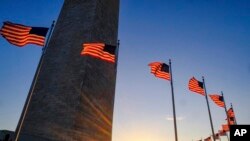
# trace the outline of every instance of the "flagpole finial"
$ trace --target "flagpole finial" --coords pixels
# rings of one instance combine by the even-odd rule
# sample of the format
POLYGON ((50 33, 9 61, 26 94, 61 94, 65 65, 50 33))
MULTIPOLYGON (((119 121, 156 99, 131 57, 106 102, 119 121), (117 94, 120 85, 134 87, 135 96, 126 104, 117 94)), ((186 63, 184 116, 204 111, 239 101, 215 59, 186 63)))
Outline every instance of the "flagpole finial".
POLYGON ((202 76, 202 80, 204 84, 203 85, 205 84, 205 80, 204 76, 202 76))
POLYGON ((120 40, 118 38, 117 43, 119 47, 120 44, 120 40))
POLYGON ((171 64, 171 59, 169 59, 169 64, 171 64))
POLYGON ((50 28, 52 28, 50 29, 54 28, 55 22, 55 20, 53 20, 50 28))
POLYGON ((53 20, 52 23, 51 28, 53 28, 55 24, 55 20, 53 20))

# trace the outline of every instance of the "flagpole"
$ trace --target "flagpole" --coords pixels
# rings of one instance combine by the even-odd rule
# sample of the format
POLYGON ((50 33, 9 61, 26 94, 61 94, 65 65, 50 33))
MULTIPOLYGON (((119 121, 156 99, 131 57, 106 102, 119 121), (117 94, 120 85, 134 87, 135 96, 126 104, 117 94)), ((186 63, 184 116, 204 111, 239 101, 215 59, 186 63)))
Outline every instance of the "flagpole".
MULTIPOLYGON (((237 124, 235 113, 234 114, 234 119, 236 126, 237 124)), ((233 111, 234 112, 232 103, 230 103, 231 105, 231 107, 233 111)))
POLYGON ((169 63, 170 73, 171 78, 170 79, 171 86, 172 100, 173 110, 174 122, 175 136, 175 141, 178 141, 177 128, 176 118, 175 105, 174 94, 173 81, 172 72, 171 59, 169 59, 169 63))
POLYGON ((228 141, 230 141, 229 137, 226 131, 226 134, 228 141))
POLYGON ((202 76, 203 84, 205 92, 205 97, 207 105, 209 115, 211 127, 213 138, 214 141, 215 141, 215 137, 213 125, 211 114, 208 100, 207 93, 206 89, 205 84, 204 76, 202 76))
MULTIPOLYGON (((44 48, 41 50, 43 50, 43 54, 45 54, 47 49, 50 38, 53 30, 54 28, 55 22, 54 19, 50 28, 50 33, 49 31, 48 39, 46 41, 44 48)), ((42 57, 43 57, 43 56, 42 55, 42 57)))
MULTIPOLYGON (((226 104, 223 92, 221 90, 221 94, 223 98, 224 103, 224 107, 227 119, 229 129, 230 131, 230 120, 228 115, 227 110, 226 104)), ((229 137, 226 131, 226 134, 228 141, 230 141, 229 137)))
POLYGON ((40 58, 38 66, 33 79, 28 95, 25 102, 24 107, 21 114, 17 127, 15 133, 15 139, 13 140, 18 141, 21 129, 23 125, 23 123, 27 113, 27 111, 29 107, 30 102, 33 95, 34 90, 37 80, 38 76, 40 72, 44 57, 45 52, 47 48, 48 43, 50 39, 52 31, 53 31, 55 21, 53 21, 51 27, 50 26, 50 31, 47 39, 43 49, 42 50, 42 54, 40 58))
POLYGON ((228 115, 227 110, 225 99, 222 91, 221 90, 221 94, 223 98, 224 103, 224 107, 226 115, 229 128, 230 130, 230 120, 228 115))
POLYGON ((120 44, 120 40, 117 40, 117 47, 115 57, 116 55, 115 62, 115 68, 117 72, 118 63, 118 59, 119 51, 120 44))

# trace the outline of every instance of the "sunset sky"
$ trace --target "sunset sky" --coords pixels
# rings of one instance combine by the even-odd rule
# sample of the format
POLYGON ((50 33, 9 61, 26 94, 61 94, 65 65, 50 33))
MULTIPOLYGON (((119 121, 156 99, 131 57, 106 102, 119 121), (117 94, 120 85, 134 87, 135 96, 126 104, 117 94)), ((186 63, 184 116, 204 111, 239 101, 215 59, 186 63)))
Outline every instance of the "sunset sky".
MULTIPOLYGON (((250 0, 245 0, 142 0, 120 0, 119 37, 121 43, 119 53, 118 67, 113 124, 113 141, 174 141, 174 128, 172 114, 171 90, 169 81, 156 78, 150 73, 149 62, 159 61, 167 63, 172 58, 172 62, 178 133, 179 141, 190 141, 208 137, 211 133, 211 130, 205 97, 188 90, 188 81, 193 76, 201 81, 204 75, 208 94, 218 94, 223 90, 227 106, 233 104, 238 124, 250 124, 250 10, 250 0)), ((22 48, 15 47, 7 42, 4 38, 0 37, 0 116, 0 129, 15 130, 18 121, 41 55, 42 48, 34 45, 28 45, 22 48)), ((57 19, 64 0, 1 0, 0 9, 0 22, 9 21, 26 25, 49 27, 53 20, 57 19)), ((226 117, 224 109, 217 106, 209 99, 215 133, 221 129, 221 125, 226 123, 226 117)), ((226 141, 227 137, 222 137, 222 141, 226 141)))

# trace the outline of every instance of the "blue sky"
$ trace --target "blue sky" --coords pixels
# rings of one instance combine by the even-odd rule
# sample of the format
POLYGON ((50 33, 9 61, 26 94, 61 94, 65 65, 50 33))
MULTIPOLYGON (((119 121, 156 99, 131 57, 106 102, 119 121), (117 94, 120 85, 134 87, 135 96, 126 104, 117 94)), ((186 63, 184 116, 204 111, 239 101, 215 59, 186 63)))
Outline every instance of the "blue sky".
MULTIPOLYGON (((177 1, 167 0, 146 0, 142 1, 122 0, 120 4, 119 37, 121 44, 119 52, 119 57, 113 125, 113 141, 153 141, 174 140, 174 131, 172 118, 172 109, 170 85, 168 81, 156 78, 150 74, 148 63, 155 61, 160 61, 168 63, 168 59, 172 58, 172 64, 176 104, 177 121, 179 140, 184 141, 196 140, 207 137, 211 132, 205 97, 191 92, 187 88, 188 80, 193 76, 200 80, 204 75, 208 94, 224 92, 226 102, 228 107, 232 102, 235 111, 238 124, 250 124, 250 111, 246 108, 250 107, 250 41, 250 1, 246 0, 181 0, 177 1)), ((0 97, 0 129, 14 130, 19 118, 41 54, 41 48, 34 45, 29 45, 23 48, 16 47, 8 43, 2 36, 0 42, 0 97)), ((50 1, 38 0, 34 1, 30 0, 21 1, 15 0, 2 0, 0 7, 0 22, 7 20, 25 25, 50 27, 52 21, 57 19, 63 0, 56 0, 50 1)), ((221 128, 221 124, 226 123, 224 109, 217 106, 209 99, 215 132, 221 128)), ((222 141, 227 140, 223 136, 222 141)))

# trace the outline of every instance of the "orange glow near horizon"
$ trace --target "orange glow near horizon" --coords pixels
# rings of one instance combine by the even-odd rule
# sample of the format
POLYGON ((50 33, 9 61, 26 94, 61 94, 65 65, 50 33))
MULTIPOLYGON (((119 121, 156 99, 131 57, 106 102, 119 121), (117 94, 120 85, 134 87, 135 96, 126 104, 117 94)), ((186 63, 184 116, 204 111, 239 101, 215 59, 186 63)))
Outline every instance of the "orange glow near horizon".
MULTIPOLYGON (((157 135, 151 132, 151 133, 148 131, 142 130, 132 131, 134 130, 130 131, 129 131, 123 135, 119 136, 121 137, 120 140, 121 141, 163 141, 162 137, 160 140, 160 137, 157 135)), ((117 141, 115 140, 114 140, 112 141, 117 141)))

